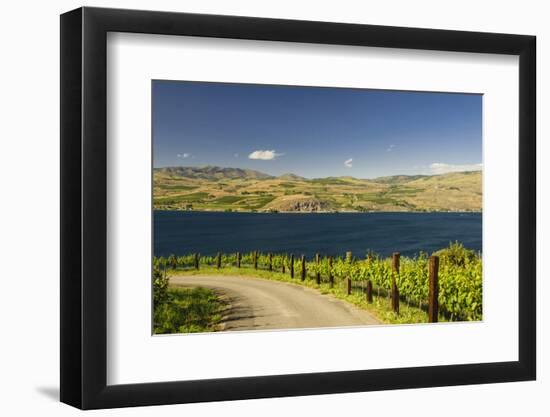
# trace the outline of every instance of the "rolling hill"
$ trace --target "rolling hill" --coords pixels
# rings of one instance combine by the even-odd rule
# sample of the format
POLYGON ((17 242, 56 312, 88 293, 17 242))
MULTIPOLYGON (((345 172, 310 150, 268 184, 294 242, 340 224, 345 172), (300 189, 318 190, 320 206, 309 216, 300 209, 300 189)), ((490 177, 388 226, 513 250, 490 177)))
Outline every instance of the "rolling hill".
POLYGON ((214 166, 205 166, 203 167, 170 167, 155 169, 155 173, 164 174, 174 177, 191 178, 196 178, 209 180, 232 179, 246 178, 251 179, 260 179, 275 178, 271 176, 258 171, 238 168, 225 168, 214 166))
POLYGON ((459 172, 439 175, 400 175, 370 179, 359 179, 352 177, 332 177, 308 179, 290 173, 277 177, 253 170, 208 166, 204 167, 171 167, 154 169, 153 178, 154 210, 181 210, 259 212, 358 212, 381 211, 482 211, 482 171, 459 172))

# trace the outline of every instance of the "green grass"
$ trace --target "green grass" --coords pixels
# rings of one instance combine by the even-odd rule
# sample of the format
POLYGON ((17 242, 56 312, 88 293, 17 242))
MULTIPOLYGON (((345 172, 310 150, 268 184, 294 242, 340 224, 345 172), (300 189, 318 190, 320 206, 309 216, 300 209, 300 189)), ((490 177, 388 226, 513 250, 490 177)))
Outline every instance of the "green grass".
POLYGON ((357 198, 360 200, 368 200, 382 197, 384 194, 385 193, 377 192, 370 192, 366 193, 356 194, 357 198))
POLYGON ((246 196, 222 196, 211 201, 212 204, 232 204, 240 201, 247 198, 246 196))
POLYGON ((198 186, 186 185, 182 185, 162 184, 155 184, 155 188, 164 189, 162 190, 181 191, 188 191, 193 190, 199 188, 198 186))
POLYGON ((240 203, 242 208, 249 209, 259 209, 261 208, 270 202, 275 198, 273 195, 268 195, 264 196, 260 196, 256 198, 248 198, 240 203))
POLYGON ((350 182, 343 179, 336 178, 332 178, 328 177, 329 178, 317 178, 309 180, 307 181, 314 184, 331 185, 350 185, 350 182))
MULTIPOLYGON (((336 282, 332 289, 327 282, 317 285, 313 277, 308 277, 303 281, 300 280, 299 270, 295 270, 295 277, 291 278, 289 273, 271 272, 264 270, 247 267, 238 268, 234 267, 225 267, 218 270, 216 267, 202 266, 200 270, 179 270, 171 271, 175 275, 219 275, 236 276, 252 278, 259 278, 290 283, 304 286, 318 290, 322 294, 326 294, 350 303, 369 312, 375 317, 383 323, 394 324, 426 323, 428 319, 427 313, 420 308, 401 302, 399 314, 394 313, 391 308, 389 299, 384 295, 378 296, 376 290, 373 291, 373 303, 368 303, 364 294, 355 292, 350 295, 346 293, 343 282, 336 282)), ((445 321, 444 317, 440 317, 440 321, 445 321)))
POLYGON ((362 201, 366 201, 379 204, 395 204, 398 202, 395 199, 386 197, 366 197, 362 199, 364 200, 362 201))
POLYGON ((167 205, 180 203, 181 202, 199 202, 208 197, 210 195, 205 192, 195 192, 195 193, 166 197, 160 197, 154 198, 154 203, 157 204, 167 204, 167 205))
POLYGON ((416 188, 396 188, 392 187, 387 193, 393 196, 406 195, 410 195, 412 196, 417 194, 418 193, 423 191, 422 189, 416 188))
POLYGON ((154 334, 189 333, 204 332, 215 331, 222 318, 223 304, 212 290, 200 287, 194 288, 182 288, 172 287, 168 289, 168 300, 154 307, 154 326, 153 330, 154 334))

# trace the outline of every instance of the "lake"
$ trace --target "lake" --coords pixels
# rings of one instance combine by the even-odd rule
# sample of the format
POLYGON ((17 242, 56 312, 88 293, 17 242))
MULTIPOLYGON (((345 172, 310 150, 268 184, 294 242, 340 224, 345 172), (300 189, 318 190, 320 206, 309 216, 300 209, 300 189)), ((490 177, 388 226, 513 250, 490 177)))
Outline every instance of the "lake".
POLYGON ((154 211, 154 252, 156 256, 180 255, 197 252, 204 255, 213 255, 219 252, 225 253, 259 251, 263 252, 303 254, 310 257, 317 253, 336 256, 351 250, 355 256, 363 256, 370 250, 386 257, 397 250, 407 257, 422 251, 429 253, 448 246, 449 242, 460 241, 468 248, 482 251, 482 213, 313 213, 309 214, 198 212, 172 211, 154 211))

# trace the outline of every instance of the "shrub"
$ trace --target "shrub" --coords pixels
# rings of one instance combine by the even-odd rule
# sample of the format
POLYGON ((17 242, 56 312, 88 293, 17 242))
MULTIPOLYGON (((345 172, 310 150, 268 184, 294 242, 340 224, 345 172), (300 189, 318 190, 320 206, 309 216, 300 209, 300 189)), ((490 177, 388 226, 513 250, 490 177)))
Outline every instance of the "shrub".
POLYGON ((434 255, 438 255, 442 263, 445 263, 454 266, 459 266, 463 267, 476 259, 476 252, 472 250, 465 248, 462 243, 456 242, 450 244, 448 248, 442 249, 434 253, 434 255))

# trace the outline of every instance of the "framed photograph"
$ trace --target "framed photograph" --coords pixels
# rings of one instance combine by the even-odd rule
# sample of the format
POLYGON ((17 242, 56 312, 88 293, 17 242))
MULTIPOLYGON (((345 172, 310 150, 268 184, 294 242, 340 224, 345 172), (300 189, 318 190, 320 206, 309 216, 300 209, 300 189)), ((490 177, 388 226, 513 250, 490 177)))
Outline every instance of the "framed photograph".
POLYGON ((535 37, 530 36, 226 16, 93 8, 83 8, 61 15, 61 401, 83 409, 104 408, 531 380, 536 377, 535 256, 536 236, 535 37))

